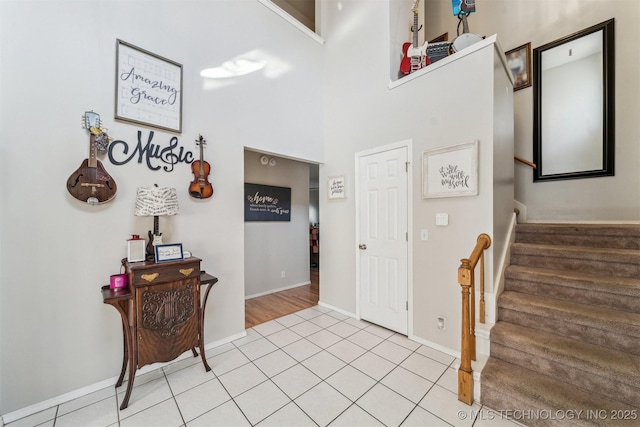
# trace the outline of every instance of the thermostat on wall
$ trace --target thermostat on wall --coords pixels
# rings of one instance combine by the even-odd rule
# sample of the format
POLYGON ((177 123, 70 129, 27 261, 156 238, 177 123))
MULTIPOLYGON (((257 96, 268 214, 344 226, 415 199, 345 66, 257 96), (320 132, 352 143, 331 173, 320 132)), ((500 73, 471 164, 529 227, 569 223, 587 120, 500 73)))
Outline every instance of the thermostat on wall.
POLYGON ((439 226, 447 226, 448 224, 448 214, 446 213, 440 213, 436 214, 436 225, 439 226))

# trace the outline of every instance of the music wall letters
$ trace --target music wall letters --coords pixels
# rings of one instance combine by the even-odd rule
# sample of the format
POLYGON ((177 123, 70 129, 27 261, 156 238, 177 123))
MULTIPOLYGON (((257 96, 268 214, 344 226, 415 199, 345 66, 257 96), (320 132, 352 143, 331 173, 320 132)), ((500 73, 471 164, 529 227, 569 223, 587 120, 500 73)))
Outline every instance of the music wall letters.
POLYGON ((166 172, 172 172, 176 163, 184 163, 191 164, 194 160, 193 153, 187 150, 183 147, 178 147, 178 138, 174 136, 171 138, 168 145, 164 147, 152 143, 154 135, 154 131, 150 131, 145 144, 142 143, 142 131, 138 131, 137 135, 138 140, 134 150, 129 153, 129 144, 123 140, 115 140, 110 143, 108 149, 108 156, 111 163, 115 165, 123 165, 133 160, 137 156, 137 162, 141 164, 144 160, 148 168, 155 171, 162 169, 166 172))

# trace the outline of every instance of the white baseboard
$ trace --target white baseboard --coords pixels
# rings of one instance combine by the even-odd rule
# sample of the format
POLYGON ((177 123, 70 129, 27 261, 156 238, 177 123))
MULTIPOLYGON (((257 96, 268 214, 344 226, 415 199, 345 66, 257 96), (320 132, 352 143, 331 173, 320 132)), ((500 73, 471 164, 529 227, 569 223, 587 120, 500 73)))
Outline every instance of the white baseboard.
POLYGON ((302 286, 308 285, 312 282, 308 281, 305 282, 287 286, 258 293, 250 295, 245 296, 245 300, 247 300, 255 298, 262 296, 268 295, 282 291, 283 291, 295 288, 302 286))
MULTIPOLYGON (((104 380, 46 400, 0 416, 0 427, 17 420, 34 414, 47 409, 73 400, 116 384, 118 375, 104 380)), ((190 349, 170 362, 148 365, 136 371, 136 377, 193 356, 190 349)), ((247 335, 246 330, 239 333, 205 345, 205 351, 234 341, 247 335)))
POLYGON ((352 318, 357 318, 356 314, 349 312, 321 301, 320 302, 319 300, 318 305, 336 312, 343 314, 352 318))
POLYGON ((444 353, 459 359, 460 357, 460 352, 441 345, 419 337, 412 335, 408 337, 408 338, 416 342, 426 346, 444 353))

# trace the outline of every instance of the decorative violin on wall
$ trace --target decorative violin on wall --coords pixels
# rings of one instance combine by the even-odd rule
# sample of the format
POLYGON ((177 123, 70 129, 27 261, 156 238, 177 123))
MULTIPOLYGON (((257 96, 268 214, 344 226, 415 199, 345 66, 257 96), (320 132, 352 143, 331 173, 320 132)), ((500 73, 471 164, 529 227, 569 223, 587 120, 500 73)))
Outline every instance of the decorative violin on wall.
POLYGON ((195 144, 198 145, 200 149, 200 159, 192 162, 191 167, 194 177, 193 181, 190 183, 189 190, 190 196, 199 199, 203 199, 211 197, 213 193, 213 189, 212 184, 208 181, 208 177, 211 168, 209 163, 204 160, 203 149, 206 142, 200 134, 198 141, 197 139, 195 144))
POLYGON ((96 156, 97 151, 105 152, 110 139, 105 130, 100 127, 100 115, 92 111, 87 111, 83 117, 83 128, 89 129, 90 133, 90 137, 89 158, 85 159, 78 169, 67 179, 67 189, 72 196, 78 200, 93 205, 107 202, 111 200, 115 197, 117 190, 117 186, 115 181, 107 172, 96 156))

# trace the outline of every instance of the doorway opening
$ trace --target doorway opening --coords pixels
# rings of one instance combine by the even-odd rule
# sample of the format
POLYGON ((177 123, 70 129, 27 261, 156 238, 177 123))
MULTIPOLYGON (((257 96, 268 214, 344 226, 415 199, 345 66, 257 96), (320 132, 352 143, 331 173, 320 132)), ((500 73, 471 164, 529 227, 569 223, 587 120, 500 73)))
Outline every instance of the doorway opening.
MULTIPOLYGON (((245 220, 244 240, 245 244, 245 327, 248 328, 317 305, 319 297, 319 229, 318 196, 318 165, 245 149, 244 174, 245 184, 257 184, 266 191, 275 187, 290 195, 287 205, 290 210, 290 219, 283 221, 245 220)), ((249 207, 245 199, 245 212, 249 207)))

